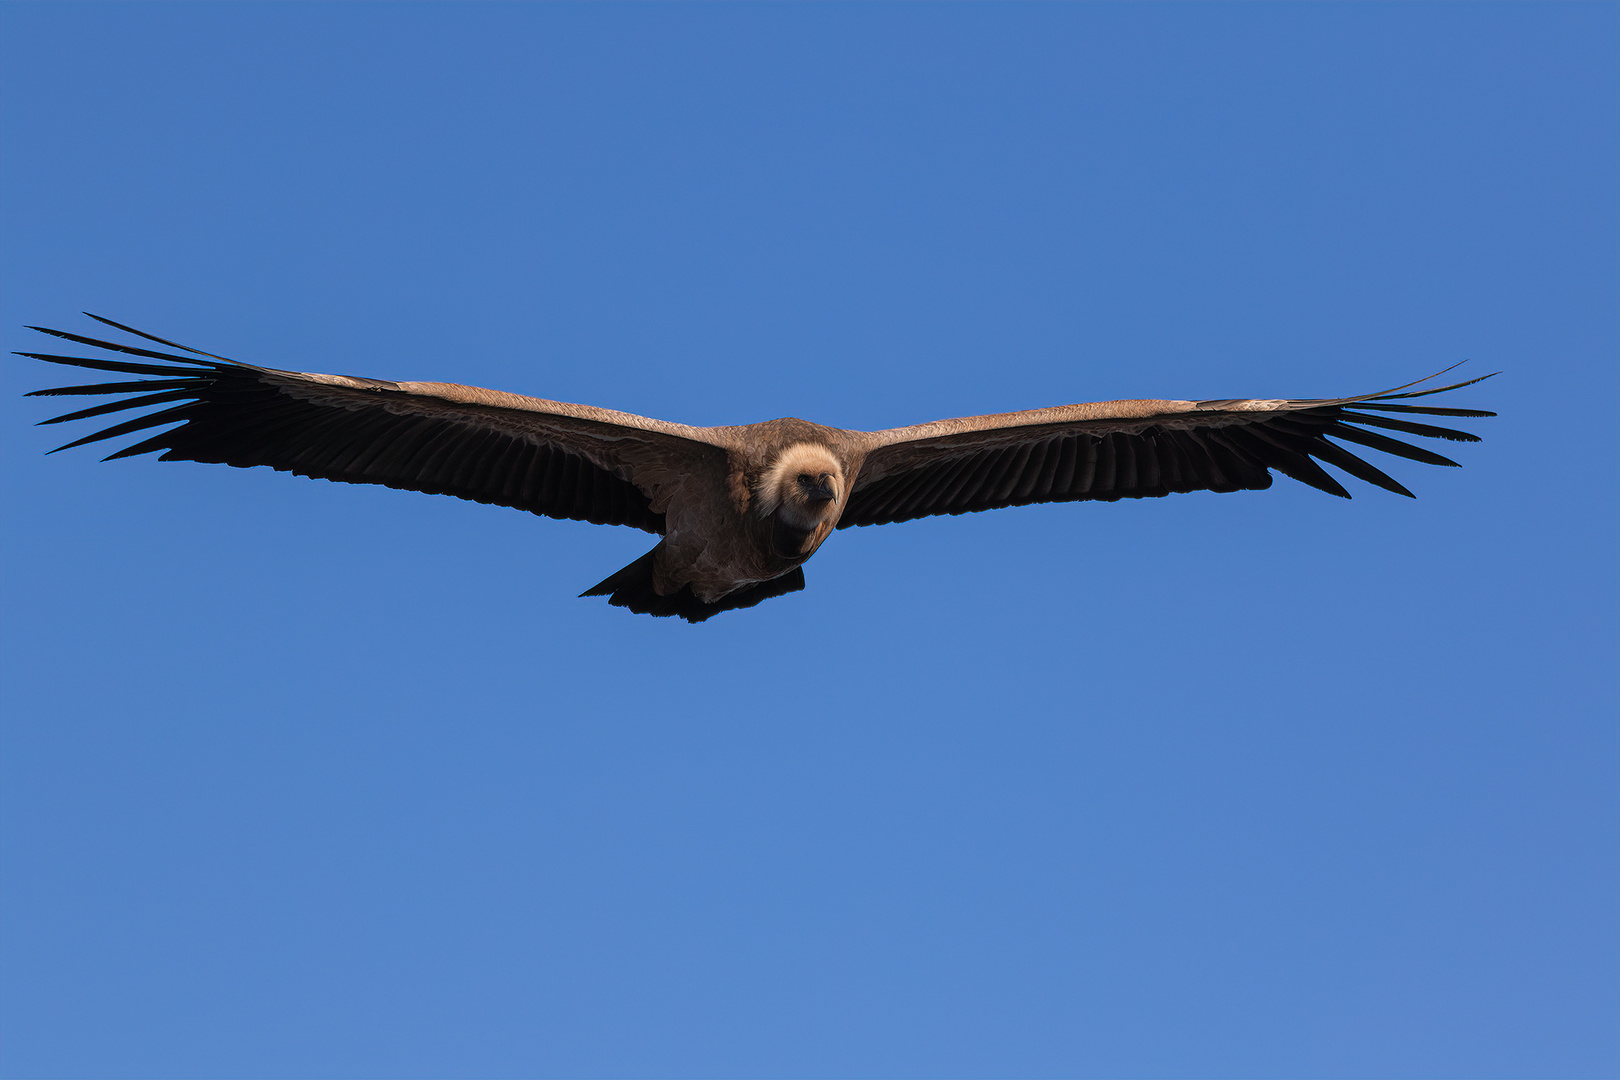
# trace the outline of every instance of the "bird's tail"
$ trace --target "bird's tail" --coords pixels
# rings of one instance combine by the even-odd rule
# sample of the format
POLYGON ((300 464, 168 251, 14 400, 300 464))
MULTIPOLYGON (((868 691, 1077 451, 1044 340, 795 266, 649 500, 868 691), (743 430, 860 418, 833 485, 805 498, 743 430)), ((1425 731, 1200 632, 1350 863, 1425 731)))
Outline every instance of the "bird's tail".
POLYGON ((655 561, 663 546, 661 541, 655 548, 583 593, 581 597, 606 596, 612 605, 626 608, 632 612, 657 616, 678 616, 690 622, 701 622, 722 611, 750 607, 768 599, 803 589, 805 585, 802 567, 795 567, 785 575, 730 593, 713 603, 706 603, 697 598, 688 584, 669 596, 657 594, 653 585, 655 561))

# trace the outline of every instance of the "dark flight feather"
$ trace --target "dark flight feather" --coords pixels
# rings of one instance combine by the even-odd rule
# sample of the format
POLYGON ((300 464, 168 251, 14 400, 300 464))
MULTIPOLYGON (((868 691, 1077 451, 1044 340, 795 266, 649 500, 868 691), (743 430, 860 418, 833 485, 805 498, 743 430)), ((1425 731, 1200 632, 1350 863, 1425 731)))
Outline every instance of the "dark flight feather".
MULTIPOLYGON (((1458 442, 1479 442, 1477 435, 1389 414, 1485 417, 1495 413, 1405 402, 1469 386, 1485 377, 1425 390, 1399 390, 1361 399, 1284 402, 1278 411, 1222 411, 1253 404, 1242 399, 1199 402, 1195 411, 1165 415, 1158 424, 1133 424, 1121 417, 1109 432, 1109 419, 1069 421, 1078 432, 1054 435, 1047 410, 921 426, 919 442, 897 445, 916 464, 879 473, 876 479, 858 480, 838 527, 892 523, 937 514, 960 514, 1034 502, 1144 498, 1196 490, 1226 491, 1269 487, 1272 470, 1334 495, 1350 499, 1351 493, 1317 462, 1394 493, 1413 497, 1404 485, 1332 439, 1429 464, 1455 466, 1451 459, 1371 429, 1458 442), (1054 465, 1033 449, 1056 437, 1060 449, 1054 465), (937 436, 930 430, 946 424, 960 425, 960 432, 937 436), (937 445, 936 459, 913 448, 937 445), (1015 442, 1020 423, 1029 425, 1023 443, 1015 442)), ((877 463, 882 450, 874 450, 868 460, 877 463)))
MULTIPOLYGON (((268 379, 266 369, 238 364, 101 319, 146 339, 196 354, 183 356, 35 326, 41 332, 107 351, 167 362, 162 366, 130 360, 34 353, 18 354, 61 365, 156 378, 34 390, 34 396, 133 395, 42 421, 50 425, 177 400, 183 403, 105 427, 57 448, 61 450, 107 440, 171 422, 179 426, 111 454, 107 460, 160 452, 163 460, 187 460, 247 467, 258 465, 323 479, 375 484, 509 506, 547 516, 631 526, 662 533, 662 515, 652 512, 647 495, 628 481, 559 448, 490 430, 477 422, 478 405, 461 405, 469 418, 397 416, 386 411, 387 402, 374 394, 359 407, 301 400, 268 379), (538 462, 538 481, 517 494, 507 472, 511 462, 538 462)), ((392 385, 378 380, 360 380, 380 388, 392 385)))

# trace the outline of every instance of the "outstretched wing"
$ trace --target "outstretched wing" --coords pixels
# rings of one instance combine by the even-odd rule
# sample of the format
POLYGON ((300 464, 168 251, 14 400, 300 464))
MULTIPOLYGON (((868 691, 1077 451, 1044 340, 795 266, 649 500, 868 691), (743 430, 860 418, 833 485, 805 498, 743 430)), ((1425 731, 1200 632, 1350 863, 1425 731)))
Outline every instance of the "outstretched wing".
POLYGON ((278 370, 230 361, 91 315, 106 324, 190 355, 152 350, 39 327, 30 329, 119 355, 104 358, 21 352, 32 359, 147 378, 34 391, 34 395, 117 395, 116 399, 43 422, 60 423, 146 407, 159 407, 59 447, 63 449, 169 424, 178 425, 109 455, 109 459, 162 451, 161 460, 188 460, 244 467, 264 465, 310 477, 427 492, 511 507, 551 517, 627 525, 662 534, 668 494, 684 477, 701 470, 725 468, 725 449, 706 440, 704 430, 601 409, 452 384, 400 382, 278 370))
POLYGON ((1114 401, 951 420, 870 433, 867 453, 839 526, 883 524, 937 514, 955 514, 1029 503, 1151 497, 1196 490, 1226 491, 1269 488, 1272 469, 1332 494, 1350 498, 1349 492, 1317 463, 1329 463, 1356 478, 1409 497, 1407 488, 1332 439, 1430 464, 1456 466, 1450 459, 1381 432, 1474 443, 1474 434, 1407 419, 1413 414, 1454 417, 1489 417, 1493 412, 1400 402, 1458 389, 1482 378, 1422 391, 1397 390, 1354 398, 1310 400, 1114 401))

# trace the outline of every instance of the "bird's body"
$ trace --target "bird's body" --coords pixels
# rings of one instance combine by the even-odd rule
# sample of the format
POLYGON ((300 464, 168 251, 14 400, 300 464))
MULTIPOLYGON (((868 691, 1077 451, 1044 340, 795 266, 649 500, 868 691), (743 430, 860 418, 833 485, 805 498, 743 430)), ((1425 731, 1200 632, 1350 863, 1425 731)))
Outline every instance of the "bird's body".
POLYGON ((153 378, 37 391, 46 395, 133 394, 46 422, 80 419, 142 406, 167 406, 69 444, 77 445, 168 423, 180 424, 110 456, 162 451, 163 458, 268 467, 314 477, 445 494, 561 518, 634 526, 663 536, 654 549, 587 592, 635 611, 698 620, 804 587, 802 565, 836 529, 1040 502, 1152 497, 1193 490, 1228 491, 1269 487, 1271 468, 1339 496, 1349 495, 1313 458, 1394 492, 1410 491, 1327 436, 1423 462, 1454 466, 1452 460, 1373 430, 1475 442, 1471 434, 1407 419, 1398 413, 1478 417, 1493 413, 1399 402, 1465 386, 1334 399, 1128 400, 966 418, 876 432, 852 431, 789 418, 742 426, 699 428, 602 409, 453 384, 391 381, 279 370, 237 363, 100 320, 193 357, 37 328, 46 333, 121 355, 114 359, 23 353, 37 359, 153 378))

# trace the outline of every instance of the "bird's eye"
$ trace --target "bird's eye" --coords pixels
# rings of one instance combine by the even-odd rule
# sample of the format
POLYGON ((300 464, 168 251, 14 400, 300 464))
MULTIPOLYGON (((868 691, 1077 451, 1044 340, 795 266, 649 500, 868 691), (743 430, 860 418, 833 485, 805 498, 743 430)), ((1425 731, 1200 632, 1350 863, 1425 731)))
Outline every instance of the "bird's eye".
POLYGON ((797 479, 799 483, 807 485, 813 483, 813 478, 808 474, 800 474, 797 479))

